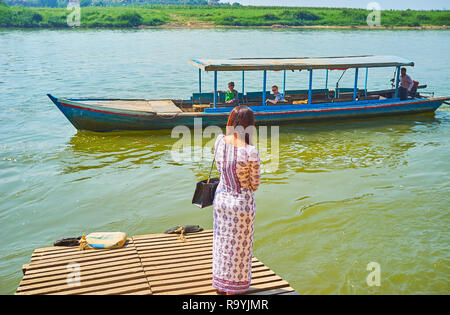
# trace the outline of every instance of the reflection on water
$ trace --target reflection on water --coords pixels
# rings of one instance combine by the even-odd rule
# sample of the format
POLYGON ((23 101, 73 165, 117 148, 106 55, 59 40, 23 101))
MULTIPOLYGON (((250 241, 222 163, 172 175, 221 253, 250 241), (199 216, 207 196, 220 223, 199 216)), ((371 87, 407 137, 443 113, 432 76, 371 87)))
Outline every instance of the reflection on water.
MULTIPOLYGON (((404 139, 403 135, 417 132, 419 127, 432 128, 441 122, 433 115, 419 115, 368 119, 361 121, 348 120, 300 125, 283 125, 280 130, 279 143, 280 164, 275 172, 270 172, 276 177, 266 178, 266 181, 283 179, 279 176, 291 172, 308 173, 325 172, 339 169, 372 167, 370 166, 393 167, 406 162, 403 157, 407 151, 415 146, 415 141, 404 139)), ((175 162, 170 158, 173 147, 178 138, 171 138, 170 131, 157 131, 103 133, 78 132, 71 137, 63 152, 59 155, 60 161, 64 166, 63 173, 72 173, 92 169, 99 169, 110 166, 114 169, 138 167, 143 164, 150 165, 155 168, 161 167, 162 163, 177 166, 189 165, 197 178, 205 175, 203 171, 211 160, 211 156, 204 157, 199 161, 195 161, 195 147, 190 150, 183 161, 175 162)), ((211 138, 203 138, 204 147, 211 138)), ((270 134, 266 146, 271 147, 270 134)), ((269 148, 267 157, 270 162, 271 153, 269 148)), ((194 144, 194 138, 192 134, 190 143, 194 144)), ((426 145, 439 145, 432 142, 426 145)))
POLYGON ((359 121, 347 121, 333 122, 297 127, 283 128, 281 147, 283 162, 280 166, 279 174, 294 170, 298 172, 323 172, 337 169, 370 167, 379 165, 383 167, 394 167, 404 162, 404 154, 416 145, 413 140, 405 139, 404 135, 413 132, 416 125, 423 125, 429 128, 439 121, 432 116, 426 115, 418 115, 410 117, 380 118, 359 121))
POLYGON ((171 143, 167 141, 171 137, 169 132, 151 134, 147 133, 129 133, 125 132, 106 134, 102 134, 86 132, 77 132, 70 140, 64 151, 60 156, 62 164, 65 165, 62 173, 72 173, 96 168, 99 169, 110 166, 114 168, 133 168, 143 164, 154 165, 154 167, 159 167, 157 162, 165 158, 165 154, 171 149, 171 143))
MULTIPOLYGON (((192 91, 197 74, 185 61, 193 57, 225 57, 260 56, 268 53, 263 48, 268 41, 283 41, 283 45, 272 49, 273 56, 296 55, 301 50, 303 55, 328 55, 322 52, 333 51, 336 55, 365 54, 392 54, 414 59, 417 63, 412 75, 441 95, 450 95, 448 66, 448 31, 379 32, 363 31, 223 30, 140 30, 132 31, 87 30, 83 31, 0 31, 2 43, 0 49, 2 104, 0 108, 0 237, 0 293, 13 293, 21 277, 21 265, 27 263, 34 248, 48 246, 56 239, 96 231, 125 231, 130 235, 162 232, 172 225, 196 224, 212 229, 211 209, 198 209, 190 204, 195 183, 206 177, 212 159, 193 159, 202 148, 191 140, 190 159, 175 161, 172 157, 172 146, 179 139, 172 139, 170 131, 100 133, 76 132, 44 94, 51 92, 58 96, 158 97, 188 97, 192 91), (193 36, 205 38, 199 45, 190 46, 193 36), (382 46, 360 45, 368 41, 383 42, 382 46), (234 38, 236 45, 221 45, 230 37, 234 38), (56 56, 53 47, 61 48, 56 56)), ((255 255, 291 283, 294 288, 305 294, 450 293, 448 271, 450 267, 448 197, 450 193, 450 107, 444 106, 435 114, 280 126, 278 169, 267 168, 271 161, 264 160, 262 184, 256 195, 255 255), (368 288, 366 267, 369 262, 379 262, 382 272, 381 287, 368 288)), ((374 71, 369 75, 374 88, 383 88, 392 74, 374 71)), ((298 73, 288 75, 288 88, 303 88, 307 81, 298 73)), ((260 90, 260 76, 248 74, 248 90, 260 90)), ((220 86, 231 80, 240 80, 231 74, 219 75, 220 86)), ((280 83, 281 73, 269 73, 269 83, 280 83)), ((205 76, 205 89, 210 89, 211 77, 205 76)))

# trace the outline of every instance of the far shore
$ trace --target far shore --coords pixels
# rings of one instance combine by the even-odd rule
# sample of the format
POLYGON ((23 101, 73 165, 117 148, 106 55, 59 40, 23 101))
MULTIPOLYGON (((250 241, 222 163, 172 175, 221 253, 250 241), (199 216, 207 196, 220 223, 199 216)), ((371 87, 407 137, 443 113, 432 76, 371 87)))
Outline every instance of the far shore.
POLYGON ((217 25, 210 23, 168 23, 163 25, 155 26, 150 26, 142 25, 137 28, 167 28, 202 29, 219 28, 242 29, 250 29, 248 28, 257 29, 328 29, 359 30, 445 30, 450 29, 450 25, 435 26, 437 25, 413 26, 372 26, 374 27, 366 26, 339 26, 321 25, 299 26, 280 25, 276 24, 269 26, 241 26, 221 25, 217 25))
POLYGON ((39 29, 43 30, 56 29, 62 30, 63 29, 302 29, 309 30, 307 29, 316 30, 446 30, 450 29, 450 26, 445 25, 441 26, 430 25, 424 26, 378 26, 374 27, 364 26, 334 26, 326 25, 328 26, 321 25, 299 26, 278 25, 264 26, 241 26, 221 25, 217 25, 209 23, 188 23, 184 24, 176 23, 161 24, 163 25, 151 26, 145 25, 121 27, 117 26, 89 26, 85 27, 82 23, 80 27, 47 27, 43 26, 29 27, 4 27, 0 26, 0 30, 13 29, 19 29, 28 30, 39 29))
POLYGON ((235 6, 220 6, 194 5, 188 6, 170 5, 131 6, 91 7, 82 7, 77 16, 65 8, 6 6, 0 3, 0 27, 9 28, 38 29, 56 29, 69 28, 67 20, 72 19, 69 24, 82 24, 78 27, 85 29, 125 29, 148 28, 194 28, 201 29, 205 28, 258 29, 305 29, 382 30, 449 30, 450 11, 446 10, 437 11, 389 10, 380 12, 380 20, 381 26, 373 27, 368 26, 367 21, 373 12, 362 9, 332 8, 270 7, 235 6))

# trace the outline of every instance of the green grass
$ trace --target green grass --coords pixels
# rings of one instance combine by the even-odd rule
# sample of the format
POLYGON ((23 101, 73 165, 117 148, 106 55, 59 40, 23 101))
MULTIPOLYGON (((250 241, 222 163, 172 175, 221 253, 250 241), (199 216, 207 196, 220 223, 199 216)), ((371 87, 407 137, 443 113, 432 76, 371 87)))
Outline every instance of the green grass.
MULTIPOLYGON (((156 5, 131 7, 86 7, 81 9, 81 27, 119 27, 124 28, 141 26, 158 26, 170 23, 184 24, 191 23, 204 23, 219 26, 269 26, 274 25, 297 26, 366 26, 366 19, 369 11, 361 9, 315 8, 267 7, 229 6, 206 6, 156 5)), ((68 27, 66 20, 70 11, 63 8, 27 8, 19 6, 8 7, 0 4, 0 27, 42 28, 63 27, 68 27)), ((401 26, 413 27, 420 26, 441 26, 450 24, 450 11, 421 11, 405 10, 403 11, 382 11, 381 24, 386 27, 401 26)))

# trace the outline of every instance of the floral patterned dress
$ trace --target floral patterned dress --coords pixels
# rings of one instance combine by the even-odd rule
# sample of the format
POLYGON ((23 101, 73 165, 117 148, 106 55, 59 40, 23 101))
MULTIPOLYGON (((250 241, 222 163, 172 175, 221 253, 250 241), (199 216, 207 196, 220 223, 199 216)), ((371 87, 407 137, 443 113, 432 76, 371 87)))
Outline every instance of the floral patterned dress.
POLYGON ((255 146, 249 145, 239 147, 226 143, 221 135, 216 141, 215 147, 216 165, 220 173, 220 182, 217 189, 213 205, 213 280, 212 284, 215 289, 229 293, 237 294, 247 292, 251 282, 251 270, 253 251, 253 237, 255 214, 255 207, 254 192, 260 184, 260 161, 258 152, 255 146))

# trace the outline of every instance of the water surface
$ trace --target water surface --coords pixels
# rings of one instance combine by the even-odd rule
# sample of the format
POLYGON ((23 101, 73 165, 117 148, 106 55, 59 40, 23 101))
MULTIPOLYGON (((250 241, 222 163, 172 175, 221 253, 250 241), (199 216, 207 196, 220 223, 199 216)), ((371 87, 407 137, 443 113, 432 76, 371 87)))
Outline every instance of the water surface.
MULTIPOLYGON (((190 205, 194 184, 207 172, 209 161, 174 161, 170 153, 173 142, 169 131, 97 133, 77 132, 45 95, 83 97, 90 96, 151 98, 164 97, 187 97, 197 89, 197 71, 186 62, 191 58, 212 58, 277 56, 314 56, 380 54, 398 55, 416 61, 416 68, 409 70, 412 76, 438 95, 450 95, 448 61, 450 31, 212 30, 110 30, 38 31, 2 30, 0 34, 0 217, 0 293, 13 294, 21 278, 21 264, 28 263, 33 249, 49 245, 58 238, 96 231, 124 231, 130 235, 157 233, 177 224, 199 224, 205 228, 212 228, 211 208, 200 210, 190 205)), ((257 209, 255 240, 255 255, 303 294, 433 294, 450 294, 449 216, 450 170, 450 108, 444 105, 435 115, 429 115, 281 126, 279 169, 263 173, 261 189, 256 193, 257 209), (368 262, 378 262, 381 266, 381 287, 367 287, 368 262)), ((392 68, 369 71, 370 88, 388 88, 393 74, 392 68)), ((298 89, 307 87, 306 72, 288 72, 287 89, 298 89)), ((261 90, 262 73, 247 73, 245 90, 261 90)), ((218 83, 226 89, 226 81, 233 80, 240 91, 240 74, 220 74, 218 83)), ((281 84, 282 73, 269 72, 268 84, 281 84)), ((314 78, 314 88, 324 87, 324 74, 317 71, 314 78)), ((205 74, 203 90, 212 89, 212 74, 205 74)), ((340 86, 353 86, 352 73, 347 73, 340 86)), ((330 87, 334 85, 340 74, 334 71, 330 76, 330 87)))

